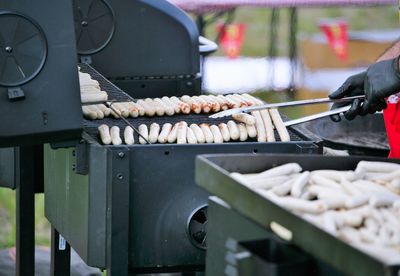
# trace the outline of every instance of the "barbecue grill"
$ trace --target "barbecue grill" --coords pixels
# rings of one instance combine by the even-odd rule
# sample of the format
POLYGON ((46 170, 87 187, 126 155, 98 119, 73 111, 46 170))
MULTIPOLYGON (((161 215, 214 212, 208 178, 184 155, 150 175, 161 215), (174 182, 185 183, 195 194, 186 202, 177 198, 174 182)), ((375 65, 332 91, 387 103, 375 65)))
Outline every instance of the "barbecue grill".
MULTIPOLYGON (((45 150, 45 214, 53 225, 89 265, 102 268, 109 268, 115 262, 121 263, 122 274, 127 265, 133 272, 191 271, 204 269, 204 262, 206 245, 207 201, 208 194, 194 184, 194 161, 196 155, 206 153, 252 153, 275 152, 298 153, 321 153, 321 146, 317 137, 308 134, 306 130, 296 127, 289 128, 292 142, 259 143, 255 141, 218 144, 177 145, 173 144, 130 145, 110 146, 102 145, 99 139, 97 127, 101 124, 116 125, 122 128, 126 125, 122 120, 106 118, 101 120, 83 120, 84 132, 81 142, 75 148, 54 150, 47 146, 45 150), (115 235, 119 235, 120 240, 114 241, 115 235), (107 259, 110 255, 113 260, 107 259)), ((173 123, 183 120, 189 123, 211 122, 208 116, 203 114, 192 114, 167 117, 141 117, 127 120, 136 127, 143 123, 149 126, 153 121, 161 124, 167 122, 173 123)), ((88 73, 99 82, 102 89, 107 91, 110 99, 127 100, 127 95, 107 80, 89 65, 80 64, 81 71, 88 73)))
POLYGON ((353 170, 360 160, 390 162, 399 163, 399 160, 367 157, 330 157, 310 155, 308 156, 280 154, 262 154, 258 155, 240 154, 231 155, 211 155, 198 157, 196 164, 196 179, 197 183, 211 193, 220 198, 212 199, 214 209, 210 209, 210 217, 218 217, 218 212, 227 212, 230 217, 240 214, 242 220, 246 222, 245 226, 234 229, 225 228, 214 221, 210 221, 210 240, 217 243, 209 243, 214 246, 207 255, 207 274, 214 275, 220 275, 227 266, 233 264, 230 269, 238 269, 232 261, 223 258, 236 250, 236 243, 241 241, 254 239, 271 238, 271 223, 276 223, 291 231, 292 237, 285 242, 295 245, 333 268, 327 271, 321 275, 335 275, 334 271, 348 275, 398 275, 400 268, 400 263, 390 263, 382 258, 378 258, 351 245, 325 231, 299 216, 275 204, 258 193, 231 178, 229 172, 251 173, 263 171, 273 167, 292 162, 298 163, 303 169, 309 171, 322 169, 343 170, 353 170), (220 210, 215 204, 223 207, 224 211, 220 210), (211 210, 217 212, 211 214, 211 210))
POLYGON ((164 0, 137 0, 133 1, 101 0, 73 0, 74 15, 78 54, 81 62, 88 63, 119 87, 132 96, 140 98, 168 95, 199 94, 201 90, 200 61, 199 48, 199 36, 196 26, 186 13, 164 0))

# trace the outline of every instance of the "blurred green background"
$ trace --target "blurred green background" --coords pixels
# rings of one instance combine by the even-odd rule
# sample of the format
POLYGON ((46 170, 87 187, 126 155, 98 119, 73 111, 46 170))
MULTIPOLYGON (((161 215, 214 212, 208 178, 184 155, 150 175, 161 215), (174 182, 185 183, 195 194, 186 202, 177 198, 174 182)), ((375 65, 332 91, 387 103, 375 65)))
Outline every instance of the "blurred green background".
MULTIPOLYGON (((335 18, 340 17, 348 21, 349 30, 364 30, 390 28, 398 28, 397 7, 393 6, 387 6, 385 7, 334 8, 320 9, 298 9, 298 28, 299 34, 313 34, 319 32, 318 25, 319 20, 323 18, 335 18)), ((245 23, 247 27, 241 55, 246 56, 267 56, 269 43, 268 38, 270 30, 270 20, 271 10, 259 8, 241 8, 236 11, 234 22, 238 22, 245 23)), ((0 248, 10 247, 15 245, 15 192, 7 189, 0 188, 0 248)), ((49 225, 47 221, 44 217, 44 204, 43 195, 36 195, 36 241, 38 245, 49 245, 50 237, 49 225)), ((289 13, 284 9, 280 11, 280 23, 278 28, 279 44, 278 54, 283 55, 288 52, 288 40, 289 32, 288 19, 289 13)), ((283 101, 287 95, 280 93, 262 93, 256 95, 270 101, 283 101)), ((210 38, 217 37, 215 25, 209 25, 206 30, 206 36, 210 38)), ((287 114, 290 118, 299 115, 299 111, 292 109, 287 114)), ((220 51, 215 55, 222 55, 220 51)))

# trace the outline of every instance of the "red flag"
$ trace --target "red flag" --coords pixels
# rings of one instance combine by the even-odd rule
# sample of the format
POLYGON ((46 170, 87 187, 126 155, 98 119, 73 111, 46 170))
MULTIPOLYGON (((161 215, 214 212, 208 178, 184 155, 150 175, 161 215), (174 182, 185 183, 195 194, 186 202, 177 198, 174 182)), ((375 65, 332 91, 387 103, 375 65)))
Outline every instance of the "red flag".
POLYGON ((221 32, 220 39, 220 43, 225 54, 230 58, 236 58, 240 53, 243 41, 245 29, 245 25, 243 24, 229 24, 227 25, 221 25, 217 26, 219 32, 221 32))
POLYGON ((348 30, 347 32, 348 27, 346 22, 342 20, 337 20, 335 21, 328 21, 320 23, 320 27, 326 36, 329 45, 333 50, 340 60, 346 61, 348 56, 348 30))

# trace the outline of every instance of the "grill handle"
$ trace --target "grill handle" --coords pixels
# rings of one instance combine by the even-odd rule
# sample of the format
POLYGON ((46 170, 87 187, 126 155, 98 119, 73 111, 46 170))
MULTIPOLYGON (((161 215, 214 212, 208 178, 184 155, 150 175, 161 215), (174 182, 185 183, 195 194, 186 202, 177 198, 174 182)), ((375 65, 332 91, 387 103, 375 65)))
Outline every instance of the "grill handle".
POLYGON ((205 55, 215 52, 218 48, 218 45, 214 42, 202 36, 199 36, 199 44, 200 44, 199 48, 200 54, 205 55))

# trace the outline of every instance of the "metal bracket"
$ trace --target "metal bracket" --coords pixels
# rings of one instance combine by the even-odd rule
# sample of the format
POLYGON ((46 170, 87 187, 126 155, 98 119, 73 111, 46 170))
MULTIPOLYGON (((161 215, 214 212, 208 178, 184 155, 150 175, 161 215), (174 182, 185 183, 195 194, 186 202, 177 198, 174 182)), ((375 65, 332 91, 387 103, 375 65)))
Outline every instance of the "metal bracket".
POLYGON ((323 153, 319 151, 323 148, 321 146, 321 148, 316 145, 313 144, 309 145, 305 145, 297 144, 296 147, 296 152, 302 154, 315 154, 319 153, 321 154, 323 153))
POLYGON ((89 147, 87 143, 83 140, 81 140, 76 146, 74 152, 73 150, 73 154, 75 158, 75 162, 73 165, 73 170, 78 174, 83 175, 87 175, 89 172, 89 147))

